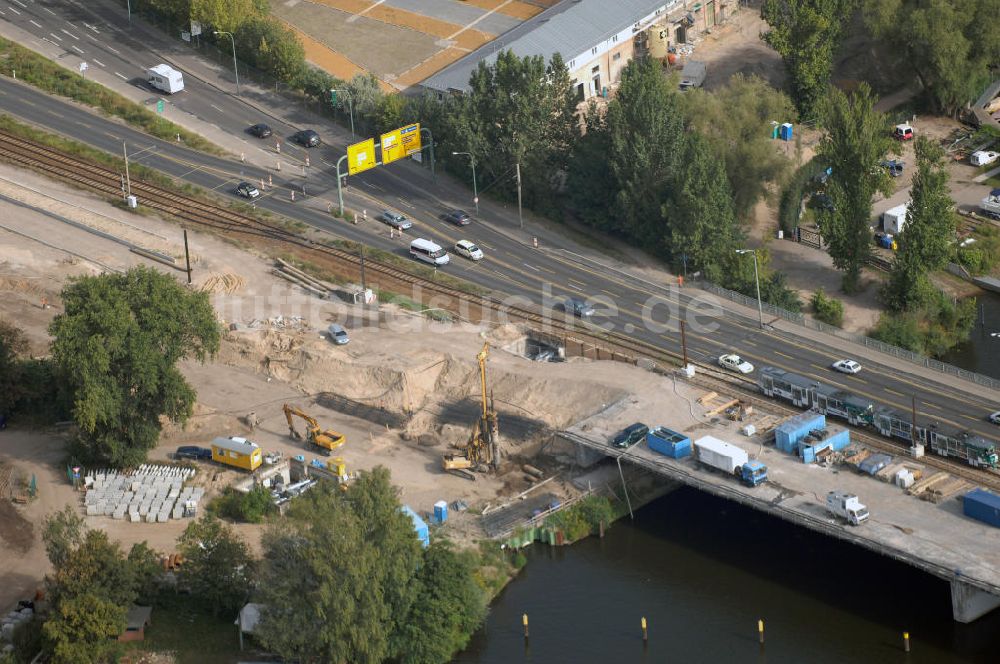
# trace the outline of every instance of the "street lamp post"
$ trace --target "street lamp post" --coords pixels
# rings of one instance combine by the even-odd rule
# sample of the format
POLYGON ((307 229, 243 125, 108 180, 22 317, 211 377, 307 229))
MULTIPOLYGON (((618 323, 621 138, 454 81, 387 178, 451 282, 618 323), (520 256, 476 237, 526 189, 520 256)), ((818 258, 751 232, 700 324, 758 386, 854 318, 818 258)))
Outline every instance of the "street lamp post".
POLYGON ((475 170, 476 164, 474 156, 471 152, 453 152, 452 156, 465 155, 470 157, 473 181, 474 199, 475 208, 477 216, 479 215, 479 201, 476 178, 476 172, 475 170))
POLYGON ((131 5, 130 0, 127 0, 127 3, 128 21, 130 28, 132 24, 131 13, 131 5))
POLYGON ((759 315, 759 321, 760 329, 764 329, 762 309, 762 303, 760 291, 757 252, 753 249, 740 249, 736 251, 736 253, 742 255, 749 253, 753 254, 754 264, 754 268, 756 291, 759 315))
POLYGON ((237 62, 235 47, 235 40, 233 35, 231 32, 221 31, 214 31, 214 36, 225 35, 231 39, 232 46, 234 65, 234 71, 236 83, 236 92, 237 96, 240 96, 239 82, 237 62))
POLYGON ((355 131, 353 113, 353 102, 351 93, 347 90, 339 89, 331 89, 330 92, 334 94, 341 93, 346 95, 348 100, 350 120, 352 136, 355 136, 355 131))

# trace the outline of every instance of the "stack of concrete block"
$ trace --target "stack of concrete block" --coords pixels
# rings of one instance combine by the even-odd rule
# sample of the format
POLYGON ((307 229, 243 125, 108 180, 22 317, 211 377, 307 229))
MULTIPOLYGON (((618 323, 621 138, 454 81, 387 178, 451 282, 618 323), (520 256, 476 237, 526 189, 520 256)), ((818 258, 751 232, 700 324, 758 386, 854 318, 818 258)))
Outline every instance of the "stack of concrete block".
POLYGON ((84 478, 84 486, 88 489, 84 500, 88 516, 104 515, 121 520, 127 517, 130 522, 165 522, 172 518, 182 518, 184 503, 197 493, 197 501, 203 494, 203 489, 184 488, 184 481, 192 477, 196 471, 192 468, 179 468, 146 464, 128 476, 113 471, 99 471, 88 473, 84 478))

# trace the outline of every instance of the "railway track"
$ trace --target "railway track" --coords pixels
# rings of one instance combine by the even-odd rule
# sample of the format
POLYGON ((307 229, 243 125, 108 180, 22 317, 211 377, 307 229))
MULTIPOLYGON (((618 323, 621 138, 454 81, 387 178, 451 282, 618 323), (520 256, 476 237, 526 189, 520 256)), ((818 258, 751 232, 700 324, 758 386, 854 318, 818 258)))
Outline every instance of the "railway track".
MULTIPOLYGON (((480 313, 502 311, 509 317, 528 324, 541 333, 560 337, 567 343, 604 350, 609 358, 636 364, 648 363, 649 367, 664 372, 681 364, 680 355, 619 333, 595 333, 587 331, 538 310, 508 305, 491 295, 474 295, 384 263, 366 260, 366 271, 399 285, 420 286, 427 295, 442 297, 456 305, 463 303, 478 306, 480 313)), ((360 272, 360 258, 351 252, 311 241, 276 224, 263 221, 193 197, 187 196, 135 178, 131 183, 131 190, 141 199, 144 206, 174 217, 186 223, 216 232, 257 237, 295 247, 306 254, 334 262, 342 269, 345 264, 360 272)), ((0 158, 115 198, 122 196, 122 173, 64 153, 33 141, 0 131, 0 158)), ((736 392, 740 398, 768 410, 791 414, 801 412, 778 401, 765 398, 758 392, 754 381, 730 375, 711 365, 698 364, 700 375, 695 382, 708 388, 736 392)), ((949 459, 927 455, 921 463, 1000 491, 1000 473, 973 468, 949 459)), ((853 438, 875 449, 904 456, 909 448, 892 440, 874 436, 851 426, 853 438)))

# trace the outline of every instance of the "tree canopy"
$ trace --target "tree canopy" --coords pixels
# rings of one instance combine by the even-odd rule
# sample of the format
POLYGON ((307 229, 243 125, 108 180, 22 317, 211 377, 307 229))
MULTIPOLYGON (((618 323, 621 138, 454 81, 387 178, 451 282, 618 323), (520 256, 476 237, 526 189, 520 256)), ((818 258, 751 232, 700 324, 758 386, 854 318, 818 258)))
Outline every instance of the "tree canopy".
POLYGON ((481 590, 473 580, 471 566, 456 562, 439 548, 421 550, 410 518, 403 513, 387 469, 379 468, 363 474, 343 493, 330 485, 320 485, 292 503, 284 519, 272 524, 266 532, 257 601, 265 606, 256 634, 265 646, 285 658, 305 662, 364 663, 411 657, 405 661, 446 662, 481 621, 485 604, 481 590), (433 589, 437 593, 436 616, 441 629, 433 632, 412 629, 419 623, 425 594, 433 589), (428 642, 439 637, 447 639, 442 643, 428 642), (411 652, 427 654, 414 660, 411 652))
POLYGON ((761 9, 761 16, 771 28, 761 36, 765 42, 781 55, 791 78, 792 96, 802 118, 810 121, 818 117, 821 103, 831 79, 833 59, 846 19, 856 6, 857 0, 764 0, 761 9))
POLYGON ((865 20, 874 34, 905 54, 905 62, 919 78, 926 96, 936 109, 951 113, 975 99, 996 73, 1000 62, 1000 2, 996 0, 866 0, 863 5, 865 20))
POLYGON ((844 272, 843 287, 845 292, 852 293, 859 288, 861 270, 871 253, 870 225, 873 194, 880 192, 887 196, 891 193, 891 178, 880 164, 888 152, 898 149, 891 136, 890 122, 886 116, 874 110, 874 96, 867 84, 863 84, 851 95, 831 87, 822 118, 827 131, 817 150, 832 171, 827 190, 835 209, 819 214, 819 225, 835 266, 844 272))
POLYGON ((213 615, 226 615, 235 614, 247 600, 250 591, 254 565, 247 543, 233 531, 231 527, 210 514, 188 524, 178 541, 179 551, 185 557, 178 581, 190 589, 193 596, 209 607, 213 615))
POLYGON ((219 349, 219 330, 207 294, 188 291, 169 276, 149 268, 139 267, 124 273, 79 278, 62 290, 64 312, 57 316, 48 330, 56 338, 51 349, 63 381, 73 391, 73 416, 80 430, 77 452, 88 461, 101 462, 120 467, 135 465, 143 461, 148 450, 155 446, 161 429, 161 414, 174 421, 184 421, 191 413, 196 394, 175 366, 180 360, 190 357, 203 361, 219 349))
POLYGON ((43 626, 43 637, 54 664, 95 664, 107 661, 117 646, 115 639, 126 627, 125 617, 129 606, 145 591, 151 587, 160 570, 153 552, 143 543, 134 545, 127 558, 117 543, 110 541, 106 533, 99 530, 86 530, 81 519, 70 506, 48 518, 43 531, 43 540, 56 572, 46 580, 53 612, 43 626))
POLYGON ((926 303, 933 288, 927 275, 942 268, 947 264, 956 227, 948 185, 948 172, 945 165, 943 148, 921 135, 916 141, 915 147, 917 170, 912 182, 911 199, 902 232, 899 237, 899 248, 885 292, 886 304, 894 311, 908 311, 926 303))

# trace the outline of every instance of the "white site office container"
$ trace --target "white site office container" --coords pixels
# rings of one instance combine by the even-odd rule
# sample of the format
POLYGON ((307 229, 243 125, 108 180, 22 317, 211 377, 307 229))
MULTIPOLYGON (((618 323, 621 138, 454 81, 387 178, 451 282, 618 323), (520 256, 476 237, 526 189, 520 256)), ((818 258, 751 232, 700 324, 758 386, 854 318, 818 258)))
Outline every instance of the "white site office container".
POLYGON ((905 224, 907 212, 909 205, 909 201, 908 203, 896 206, 884 212, 882 216, 883 224, 883 228, 886 233, 896 234, 901 233, 905 224))

